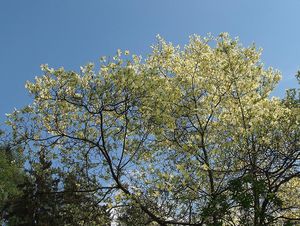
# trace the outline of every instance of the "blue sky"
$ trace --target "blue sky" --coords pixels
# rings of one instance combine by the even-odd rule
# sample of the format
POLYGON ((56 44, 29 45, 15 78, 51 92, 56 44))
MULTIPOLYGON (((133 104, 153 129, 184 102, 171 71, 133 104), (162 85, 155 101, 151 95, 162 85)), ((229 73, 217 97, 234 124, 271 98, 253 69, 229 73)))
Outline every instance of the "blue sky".
POLYGON ((257 46, 264 49, 262 59, 266 66, 271 66, 280 70, 283 75, 283 79, 273 95, 283 96, 285 88, 298 86, 293 76, 300 67, 300 0, 294 0, 285 1, 275 0, 169 0, 73 0, 0 0, 0 97, 0 120, 4 120, 4 114, 12 111, 14 107, 20 108, 31 101, 27 92, 24 87, 25 80, 32 80, 36 76, 41 74, 39 65, 47 63, 52 67, 58 67, 63 66, 67 69, 78 70, 80 66, 90 62, 98 62, 99 57, 103 55, 114 55, 117 48, 128 49, 134 54, 145 55, 150 52, 150 45, 155 42, 155 37, 158 33, 167 40, 177 44, 184 45, 188 40, 188 35, 195 34, 204 35, 209 32, 216 35, 222 32, 229 32, 231 36, 239 36, 241 42, 245 45, 255 42, 257 46))

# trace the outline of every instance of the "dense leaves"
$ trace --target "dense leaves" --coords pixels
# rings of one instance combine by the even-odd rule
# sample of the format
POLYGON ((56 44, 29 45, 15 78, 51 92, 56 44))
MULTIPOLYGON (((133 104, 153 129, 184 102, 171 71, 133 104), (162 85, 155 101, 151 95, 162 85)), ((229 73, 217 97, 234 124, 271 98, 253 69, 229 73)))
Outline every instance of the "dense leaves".
POLYGON ((20 159, 17 153, 13 150, 6 144, 3 142, 2 146, 0 148, 0 209, 2 214, 5 207, 6 202, 14 197, 18 197, 21 193, 19 188, 18 187, 19 184, 23 182, 24 179, 20 163, 20 159))
MULTIPOLYGON (((300 218, 299 186, 299 132, 299 106, 296 100, 296 90, 290 90, 285 100, 269 97, 280 78, 280 73, 272 68, 265 69, 260 60, 260 52, 254 46, 244 47, 224 33, 217 38, 192 36, 189 43, 182 49, 166 42, 160 36, 151 54, 144 60, 137 56, 130 58, 126 50, 123 56, 121 51, 108 63, 103 57, 98 72, 92 63, 82 68, 80 72, 53 69, 45 65, 41 66, 44 74, 25 85, 35 100, 32 104, 10 115, 8 123, 17 142, 21 144, 36 175, 47 175, 44 165, 48 162, 55 170, 46 181, 59 179, 54 191, 58 193, 72 192, 71 201, 63 206, 74 206, 76 210, 67 213, 83 213, 78 206, 89 205, 83 208, 95 214, 94 208, 103 208, 112 215, 115 220, 127 225, 155 224, 164 225, 280 225, 286 222, 292 223, 300 218), (77 193, 91 194, 82 198, 77 193)), ((50 194, 53 190, 43 190, 50 194)), ((86 218, 92 222, 96 218, 86 218)), ((47 189, 54 185, 46 185, 47 189)))

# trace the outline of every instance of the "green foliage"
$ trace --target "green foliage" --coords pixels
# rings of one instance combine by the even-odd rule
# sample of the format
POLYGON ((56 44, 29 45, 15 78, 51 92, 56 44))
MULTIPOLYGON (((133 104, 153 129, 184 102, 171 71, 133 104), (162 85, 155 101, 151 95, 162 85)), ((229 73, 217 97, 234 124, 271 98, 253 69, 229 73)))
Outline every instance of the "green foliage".
POLYGON ((61 178, 57 178, 57 169, 52 167, 52 162, 46 159, 45 151, 40 149, 38 161, 34 164, 34 168, 28 171, 26 175, 26 179, 22 184, 18 184, 18 188, 22 191, 22 194, 14 197, 6 203, 5 212, 5 220, 7 224, 12 226, 41 225, 45 226, 60 225, 71 226, 91 225, 103 226, 110 225, 110 215, 105 206, 100 206, 97 201, 96 197, 88 193, 82 192, 76 192, 76 185, 78 182, 75 175, 61 172, 59 173, 65 177, 61 178), (60 186, 64 187, 64 191, 59 191, 60 186))
POLYGON ((117 221, 120 225, 121 226, 129 226, 127 225, 134 226, 147 225, 152 226, 157 225, 153 220, 138 207, 133 204, 134 205, 129 205, 119 209, 118 214, 117 221))
POLYGON ((11 126, 14 139, 24 145, 32 170, 34 196, 39 200, 37 206, 49 207, 50 211, 42 214, 46 219, 55 217, 63 220, 62 225, 83 224, 84 219, 97 226, 102 218, 108 219, 107 213, 121 211, 120 221, 130 226, 149 223, 163 225, 274 225, 284 223, 279 219, 296 219, 300 217, 299 185, 300 127, 299 109, 295 90, 290 90, 284 100, 268 97, 280 79, 280 73, 272 68, 265 69, 260 59, 260 52, 255 46, 243 47, 237 39, 230 38, 228 34, 223 33, 216 37, 206 37, 192 36, 189 43, 182 49, 158 37, 158 43, 152 47, 152 53, 143 61, 137 56, 130 57, 119 50, 111 62, 106 62, 103 57, 98 72, 92 63, 81 68, 80 72, 69 71, 42 66, 43 75, 25 85, 34 99, 33 104, 11 114, 7 123, 11 126), (120 210, 120 207, 134 202, 132 206, 120 210))
POLYGON ((3 144, 0 148, 0 209, 2 214, 6 214, 3 211, 8 202, 13 198, 21 195, 21 191, 18 186, 19 184, 23 182, 24 176, 20 167, 19 160, 20 159, 16 158, 16 153, 8 146, 3 144))
POLYGON ((236 202, 240 204, 242 208, 248 209, 250 208, 253 201, 253 198, 250 192, 249 191, 249 187, 247 187, 248 183, 252 181, 248 179, 250 178, 246 176, 242 178, 235 179, 229 182, 229 189, 232 193, 233 198, 236 202))

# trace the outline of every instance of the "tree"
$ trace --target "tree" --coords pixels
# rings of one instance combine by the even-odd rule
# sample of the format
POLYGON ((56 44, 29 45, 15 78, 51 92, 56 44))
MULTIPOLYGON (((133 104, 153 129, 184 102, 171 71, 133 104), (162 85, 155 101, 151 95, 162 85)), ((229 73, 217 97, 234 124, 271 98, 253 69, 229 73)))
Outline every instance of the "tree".
POLYGON ((299 202, 288 202, 287 190, 297 193, 296 185, 299 177, 299 108, 278 99, 268 97, 280 78, 280 73, 272 68, 265 69, 260 60, 260 52, 255 46, 245 47, 241 46, 237 39, 232 39, 225 32, 216 38, 193 36, 183 50, 165 42, 160 36, 151 54, 143 62, 139 56, 128 57, 127 50, 123 58, 120 49, 111 62, 106 62, 103 57, 99 72, 95 72, 93 63, 82 67, 80 73, 50 68, 46 65, 41 66, 45 75, 36 78, 35 82, 25 85, 34 98, 33 104, 13 113, 9 122, 17 138, 23 142, 31 156, 38 152, 40 147, 47 147, 47 156, 63 168, 65 173, 75 171, 80 181, 80 186, 77 191, 93 191, 96 195, 99 205, 103 204, 112 210, 118 211, 119 207, 130 203, 154 222, 161 225, 275 225, 288 220, 300 220, 296 215, 290 215, 290 211, 299 212, 299 202))
POLYGON ((11 197, 19 194, 19 189, 18 191, 17 185, 21 179, 19 176, 20 175, 21 177, 19 169, 17 165, 8 153, 7 154, 8 149, 4 148, 2 149, 1 147, 0 154, 0 167, 1 171, 0 172, 0 190, 1 188, 0 206, 2 207, 7 200, 7 199, 12 198, 11 197))
POLYGON ((5 139, 3 141, 4 136, 4 132, 0 131, 1 140, 0 147, 0 207, 1 215, 0 220, 1 224, 7 214, 6 209, 7 204, 12 198, 20 196, 22 193, 18 186, 21 183, 23 183, 24 177, 22 170, 22 162, 19 154, 17 149, 12 149, 8 143, 7 143, 5 139))
POLYGON ((153 220, 138 207, 135 205, 131 203, 127 205, 126 205, 118 210, 117 219, 118 224, 121 226, 125 226, 129 225, 134 226, 146 225, 151 226, 157 225, 157 223, 153 222, 153 220))
POLYGON ((77 192, 77 188, 80 184, 75 173, 65 173, 52 166, 52 161, 47 158, 46 150, 44 146, 37 153, 38 158, 33 163, 33 159, 29 162, 30 168, 25 169, 23 182, 16 185, 21 192, 20 196, 12 196, 10 200, 6 202, 4 209, 5 214, 4 218, 7 225, 29 226, 38 225, 48 226, 55 225, 70 225, 74 226, 89 225, 99 225, 103 226, 110 225, 110 215, 105 206, 100 206, 94 196, 87 191, 84 192, 80 191, 77 192), (64 187, 63 192, 59 191, 59 187, 64 187))

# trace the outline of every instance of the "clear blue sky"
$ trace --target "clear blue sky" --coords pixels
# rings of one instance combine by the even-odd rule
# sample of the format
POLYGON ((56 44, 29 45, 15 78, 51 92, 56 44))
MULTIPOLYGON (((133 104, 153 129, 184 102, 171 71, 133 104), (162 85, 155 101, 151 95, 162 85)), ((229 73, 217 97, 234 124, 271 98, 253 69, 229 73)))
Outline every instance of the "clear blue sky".
POLYGON ((14 107, 20 108, 31 101, 24 87, 25 80, 33 80, 34 76, 41 74, 39 65, 45 63, 53 67, 63 66, 67 69, 78 70, 79 66, 91 62, 97 62, 101 55, 114 55, 117 48, 128 49, 133 53, 144 55, 150 52, 149 46, 154 43, 156 34, 160 34, 166 39, 176 44, 184 45, 188 40, 188 36, 194 33, 204 35, 209 32, 215 35, 225 31, 234 36, 239 36, 242 43, 247 45, 253 42, 264 49, 263 54, 263 60, 267 66, 272 66, 280 70, 283 75, 283 79, 274 94, 283 97, 284 90, 289 87, 295 87, 296 83, 293 76, 300 66, 300 0, 253 0, 249 1, 241 0, 121 0, 0 0, 0 114, 1 122, 4 118, 4 114, 12 111, 14 107))

